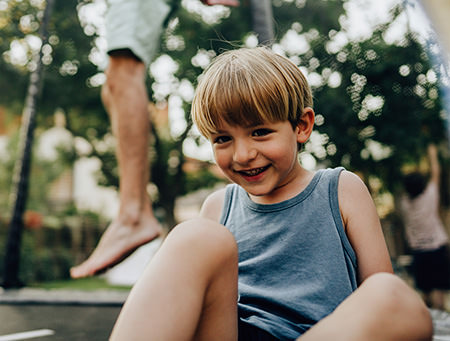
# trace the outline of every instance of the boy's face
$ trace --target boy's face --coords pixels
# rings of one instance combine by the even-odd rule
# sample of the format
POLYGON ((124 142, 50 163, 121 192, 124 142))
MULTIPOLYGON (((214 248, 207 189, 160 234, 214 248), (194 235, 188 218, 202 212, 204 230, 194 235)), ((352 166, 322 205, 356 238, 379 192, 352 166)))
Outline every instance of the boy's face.
POLYGON ((290 196, 296 185, 298 177, 302 170, 297 158, 297 143, 305 143, 311 131, 306 132, 302 124, 293 129, 291 124, 287 121, 273 123, 266 123, 257 126, 243 127, 223 123, 218 128, 218 133, 213 134, 210 138, 217 164, 229 179, 244 188, 255 202, 264 203, 278 202, 284 200, 284 196, 290 196))

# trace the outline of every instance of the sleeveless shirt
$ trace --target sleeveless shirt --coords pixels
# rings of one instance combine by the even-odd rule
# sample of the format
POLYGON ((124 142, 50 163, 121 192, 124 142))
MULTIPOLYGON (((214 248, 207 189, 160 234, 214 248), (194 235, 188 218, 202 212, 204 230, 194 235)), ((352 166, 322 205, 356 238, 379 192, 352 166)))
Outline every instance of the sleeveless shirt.
POLYGON ((355 253, 345 233, 339 209, 338 196, 338 179, 343 168, 318 170, 308 186, 295 197, 276 204, 257 204, 251 200, 243 188, 235 184, 227 185, 221 221, 233 234, 237 242, 239 253, 239 297, 238 304, 239 318, 244 322, 253 325, 270 333, 280 340, 294 340, 320 320, 328 315, 347 297, 357 288, 357 266, 355 253))

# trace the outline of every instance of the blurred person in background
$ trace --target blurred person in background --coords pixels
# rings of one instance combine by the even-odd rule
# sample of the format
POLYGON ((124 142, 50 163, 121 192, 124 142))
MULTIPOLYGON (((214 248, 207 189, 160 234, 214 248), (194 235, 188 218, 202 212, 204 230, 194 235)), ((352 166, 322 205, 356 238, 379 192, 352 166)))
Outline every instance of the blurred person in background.
POLYGON ((439 214, 439 205, 440 201, 439 186, 441 170, 438 158, 438 152, 435 144, 430 144, 427 150, 430 172, 429 177, 420 172, 416 171, 406 175, 403 181, 405 192, 400 201, 400 208, 406 232, 406 239, 413 256, 413 274, 416 286, 419 290, 423 292, 425 301, 430 308, 445 310, 445 292, 450 286, 449 240, 444 226, 439 214))

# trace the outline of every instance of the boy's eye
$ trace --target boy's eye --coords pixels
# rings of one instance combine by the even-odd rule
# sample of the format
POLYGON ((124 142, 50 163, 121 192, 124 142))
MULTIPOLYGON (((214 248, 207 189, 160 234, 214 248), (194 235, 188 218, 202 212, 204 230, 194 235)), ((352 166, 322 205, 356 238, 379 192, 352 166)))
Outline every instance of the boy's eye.
POLYGON ((269 134, 273 131, 272 130, 264 128, 259 128, 261 129, 257 129, 253 131, 252 135, 255 136, 259 137, 268 135, 269 134))
POLYGON ((213 139, 213 143, 222 144, 228 142, 231 138, 228 136, 218 136, 213 139))

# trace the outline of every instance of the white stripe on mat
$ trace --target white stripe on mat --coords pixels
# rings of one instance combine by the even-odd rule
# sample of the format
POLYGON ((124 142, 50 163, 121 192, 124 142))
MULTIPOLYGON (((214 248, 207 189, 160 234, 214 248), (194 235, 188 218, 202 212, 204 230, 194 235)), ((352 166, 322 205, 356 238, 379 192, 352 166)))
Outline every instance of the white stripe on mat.
POLYGON ((0 337, 0 341, 10 341, 23 340, 35 338, 39 337, 52 335, 55 333, 53 330, 47 329, 38 329, 40 330, 36 330, 18 333, 4 335, 0 337))

